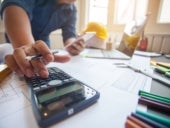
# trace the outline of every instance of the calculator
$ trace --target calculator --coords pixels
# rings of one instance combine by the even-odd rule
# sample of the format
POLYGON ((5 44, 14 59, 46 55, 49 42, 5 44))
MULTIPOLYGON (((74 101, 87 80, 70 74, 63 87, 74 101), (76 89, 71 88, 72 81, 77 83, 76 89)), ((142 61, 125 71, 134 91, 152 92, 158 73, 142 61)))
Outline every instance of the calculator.
POLYGON ((25 77, 26 82, 29 88, 29 90, 31 98, 32 106, 35 117, 40 127, 46 127, 54 124, 66 118, 71 116, 80 111, 86 108, 94 103, 99 99, 100 95, 98 91, 82 82, 76 79, 57 67, 49 67, 48 69, 49 73, 49 77, 47 78, 41 78, 38 76, 31 78, 25 77))

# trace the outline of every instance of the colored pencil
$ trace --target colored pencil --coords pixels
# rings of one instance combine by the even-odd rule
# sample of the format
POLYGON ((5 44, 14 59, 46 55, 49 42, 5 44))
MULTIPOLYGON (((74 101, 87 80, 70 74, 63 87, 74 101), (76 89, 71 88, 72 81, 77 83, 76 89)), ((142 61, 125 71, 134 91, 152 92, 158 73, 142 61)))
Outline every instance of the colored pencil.
POLYGON ((158 100, 166 103, 170 103, 170 98, 161 96, 159 95, 154 94, 150 93, 140 90, 138 94, 141 96, 144 96, 149 98, 158 100))
POLYGON ((127 119, 125 124, 125 128, 143 128, 131 120, 127 119))
POLYGON ((170 127, 170 119, 163 117, 162 116, 147 112, 143 112, 143 111, 136 110, 136 113, 140 115, 155 121, 159 123, 167 126, 168 127, 170 127))
POLYGON ((159 108, 157 109, 163 110, 169 112, 170 112, 170 105, 163 104, 159 102, 153 101, 153 100, 141 97, 140 97, 138 101, 139 103, 155 108, 159 108))
POLYGON ((130 120, 135 123, 139 125, 140 127, 145 128, 153 128, 153 127, 146 123, 141 120, 140 120, 137 118, 132 116, 128 116, 127 119, 130 120))
POLYGON ((155 128, 168 128, 168 127, 157 122, 143 116, 136 113, 132 113, 131 116, 133 116, 139 119, 140 120, 141 120, 146 123, 155 128))

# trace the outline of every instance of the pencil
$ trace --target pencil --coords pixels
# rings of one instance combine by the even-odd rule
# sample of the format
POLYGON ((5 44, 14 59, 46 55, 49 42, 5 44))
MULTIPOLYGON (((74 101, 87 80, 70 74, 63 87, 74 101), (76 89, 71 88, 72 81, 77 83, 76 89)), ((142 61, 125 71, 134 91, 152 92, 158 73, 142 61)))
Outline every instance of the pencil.
POLYGON ((127 119, 125 123, 125 128, 144 128, 140 126, 131 120, 127 119))
POLYGON ((130 120, 138 125, 143 128, 153 128, 153 127, 146 123, 141 120, 140 120, 137 118, 132 116, 128 116, 127 119, 130 120))
POLYGON ((157 103, 163 104, 169 106, 170 106, 170 103, 167 103, 160 100, 155 99, 145 96, 141 96, 139 97, 144 98, 152 101, 159 102, 157 103))
POLYGON ((138 94, 141 96, 148 97, 149 98, 158 100, 169 104, 170 102, 170 98, 165 97, 158 95, 157 95, 150 93, 140 90, 138 94))
POLYGON ((155 108, 169 112, 170 112, 170 105, 163 104, 159 102, 151 100, 152 99, 148 99, 146 98, 140 97, 138 102, 145 105, 155 108))
POLYGON ((162 62, 156 62, 156 65, 162 66, 170 69, 170 63, 162 62))
POLYGON ((143 112, 138 110, 136 110, 136 113, 140 115, 155 121, 159 123, 167 126, 168 127, 170 127, 170 119, 160 116, 158 116, 158 115, 147 112, 143 112))
POLYGON ((141 120, 146 123, 155 128, 168 128, 166 126, 159 123, 150 119, 136 113, 132 113, 131 116, 138 118, 140 120, 141 120))
MULTIPOLYGON (((32 60, 34 60, 42 58, 42 55, 40 53, 39 55, 31 56, 26 56, 26 58, 25 59, 29 61, 32 60)), ((52 54, 54 54, 58 53, 58 51, 54 51, 56 50, 52 51, 52 54)))

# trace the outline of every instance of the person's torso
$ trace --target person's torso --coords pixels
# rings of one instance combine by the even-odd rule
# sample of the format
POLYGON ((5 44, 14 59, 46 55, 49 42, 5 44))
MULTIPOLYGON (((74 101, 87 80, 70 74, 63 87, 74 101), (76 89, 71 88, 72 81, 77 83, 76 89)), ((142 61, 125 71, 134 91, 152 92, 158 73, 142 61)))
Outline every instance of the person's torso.
MULTIPOLYGON (((4 9, 6 7, 10 5, 15 5, 19 6, 25 10, 29 17, 32 31, 33 36, 35 40, 44 40, 49 46, 49 34, 53 31, 61 28, 63 31, 62 36, 63 34, 63 39, 64 41, 71 37, 77 36, 75 35, 75 31, 76 13, 77 12, 76 8, 74 4, 66 5, 62 5, 62 6, 57 4, 56 0, 4 0, 1 5, 1 16, 4 9)), ((8 37, 6 34, 6 40, 10 42, 8 39, 8 37)))
POLYGON ((54 0, 37 0, 40 2, 36 2, 34 7, 32 11, 32 18, 31 20, 32 32, 34 36, 35 40, 40 38, 44 38, 50 34, 54 30, 62 28, 64 26, 71 15, 71 13, 73 13, 70 9, 72 5, 65 5, 61 6, 57 5, 56 1, 54 0))

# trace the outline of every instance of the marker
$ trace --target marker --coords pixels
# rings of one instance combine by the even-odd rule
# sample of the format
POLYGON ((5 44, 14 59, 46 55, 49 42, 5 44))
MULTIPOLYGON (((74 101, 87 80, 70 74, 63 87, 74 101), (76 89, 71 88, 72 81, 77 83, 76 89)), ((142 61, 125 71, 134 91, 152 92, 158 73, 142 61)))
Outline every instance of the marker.
MULTIPOLYGON (((42 58, 42 55, 40 53, 39 55, 31 56, 26 56, 26 58, 25 59, 29 61, 38 59, 42 58)), ((58 51, 54 51, 56 50, 52 51, 52 54, 54 54, 58 53, 58 51)))

